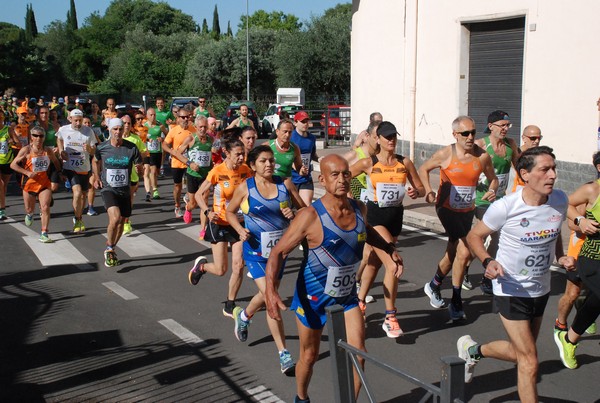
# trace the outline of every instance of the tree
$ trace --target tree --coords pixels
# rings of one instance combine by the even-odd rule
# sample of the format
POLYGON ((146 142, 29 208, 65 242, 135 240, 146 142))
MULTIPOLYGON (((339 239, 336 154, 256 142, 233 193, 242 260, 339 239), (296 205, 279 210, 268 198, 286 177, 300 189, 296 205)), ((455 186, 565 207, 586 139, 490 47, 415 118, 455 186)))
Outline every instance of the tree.
POLYGON ((203 19, 202 30, 202 34, 208 35, 209 33, 208 25, 207 22, 206 18, 203 19))
POLYGON ((216 3, 215 6, 213 14, 213 22, 211 34, 212 34, 213 39, 218 40, 220 39, 221 32, 220 28, 218 11, 216 3))
POLYGON ((233 35, 230 23, 230 21, 228 21, 227 32, 227 34, 225 34, 229 37, 232 37, 233 35))
MULTIPOLYGON (((258 10, 249 17, 249 26, 267 29, 274 29, 272 30, 295 32, 300 30, 302 26, 297 17, 292 14, 285 14, 280 11, 275 11, 268 13, 263 10, 258 10)), ((246 17, 245 15, 240 18, 240 22, 238 26, 238 32, 246 29, 246 17)))
POLYGON ((25 26, 25 37, 28 42, 32 41, 37 37, 38 33, 37 24, 36 25, 35 15, 31 4, 29 4, 26 9, 25 26))
POLYGON ((78 29, 78 25, 76 9, 74 0, 70 0, 70 9, 67 13, 67 24, 69 28, 73 31, 75 31, 78 29))

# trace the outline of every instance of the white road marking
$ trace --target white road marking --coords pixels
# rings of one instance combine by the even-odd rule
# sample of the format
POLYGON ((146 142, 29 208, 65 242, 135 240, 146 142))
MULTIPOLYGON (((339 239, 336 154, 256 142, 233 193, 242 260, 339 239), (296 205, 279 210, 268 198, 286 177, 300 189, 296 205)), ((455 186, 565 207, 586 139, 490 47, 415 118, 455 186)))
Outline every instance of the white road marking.
POLYGON ((76 265, 80 270, 85 271, 94 270, 93 266, 89 265, 89 260, 75 248, 75 246, 60 233, 50 233, 49 235, 56 242, 49 244, 43 244, 39 242, 39 234, 23 224, 15 222, 8 224, 26 236, 23 239, 36 256, 42 265, 45 267, 61 265, 76 265))
POLYGON ((182 223, 171 223, 166 225, 174 229, 178 232, 196 241, 208 249, 212 248, 209 242, 199 240, 198 237, 200 228, 200 224, 193 225, 182 223))
POLYGON ((248 394, 259 402, 264 403, 280 402, 283 403, 284 401, 279 398, 270 391, 263 385, 258 386, 253 388, 247 388, 246 391, 248 394))
MULTIPOLYGON (((138 257, 142 257, 158 255, 171 254, 175 252, 164 246, 160 243, 145 235, 138 231, 133 231, 132 233, 126 236, 122 236, 119 241, 117 247, 125 252, 129 256, 133 258, 138 257)), ((106 233, 102 235, 106 238, 106 233)))
POLYGON ((126 289, 119 285, 115 282, 106 282, 101 284, 125 300, 131 300, 138 299, 138 296, 130 292, 126 289))
POLYGON ((189 330, 172 319, 166 319, 158 321, 158 322, 183 341, 188 344, 195 346, 199 344, 203 344, 204 340, 197 336, 189 330))
POLYGON ((433 237, 441 240, 448 241, 448 237, 447 236, 436 233, 419 228, 408 225, 403 225, 403 228, 421 234, 433 237))

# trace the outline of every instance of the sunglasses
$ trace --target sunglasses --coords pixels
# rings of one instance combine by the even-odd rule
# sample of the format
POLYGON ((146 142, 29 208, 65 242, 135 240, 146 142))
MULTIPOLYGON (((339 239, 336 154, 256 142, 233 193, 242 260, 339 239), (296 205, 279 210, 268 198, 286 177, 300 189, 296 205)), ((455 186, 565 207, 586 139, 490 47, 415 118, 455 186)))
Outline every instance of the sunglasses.
POLYGON ((533 141, 539 141, 544 137, 542 136, 525 136, 529 139, 533 141))
POLYGON ((43 138, 46 137, 42 134, 37 135, 35 134, 31 134, 31 137, 38 138, 43 138))
POLYGON ((138 121, 145 119, 142 117, 136 117, 135 120, 138 121))
POLYGON ((191 119, 192 116, 188 115, 179 115, 178 117, 182 119, 191 119))
POLYGON ((468 137, 470 135, 476 136, 476 129, 469 131, 455 132, 457 133, 464 137, 468 137))
POLYGON ((499 127, 503 129, 510 129, 512 127, 512 123, 509 123, 501 125, 493 123, 491 124, 494 126, 495 126, 499 127))

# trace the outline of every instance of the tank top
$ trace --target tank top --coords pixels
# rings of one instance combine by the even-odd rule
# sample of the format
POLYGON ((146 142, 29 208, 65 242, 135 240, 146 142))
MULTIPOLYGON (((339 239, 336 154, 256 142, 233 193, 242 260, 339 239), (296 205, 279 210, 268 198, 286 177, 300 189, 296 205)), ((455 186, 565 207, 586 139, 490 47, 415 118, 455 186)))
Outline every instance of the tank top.
POLYGON ((208 110, 199 111, 201 110, 198 107, 196 110, 195 116, 205 116, 206 118, 210 117, 208 110))
MULTIPOLYGON (((511 167, 513 151, 507 139, 503 140, 506 150, 505 156, 503 157, 496 154, 491 143, 489 135, 483 138, 485 145, 485 150, 491 157, 493 167, 499 183, 496 193, 496 198, 498 199, 505 196, 511 167)), ((489 189, 489 183, 484 173, 480 174, 476 190, 476 206, 489 206, 490 202, 486 200, 482 200, 482 198, 489 189)))
POLYGON ((14 130, 18 137, 20 142, 21 147, 23 147, 29 144, 29 124, 17 124, 14 128, 14 130))
POLYGON ((24 169, 30 171, 40 173, 32 178, 23 175, 23 180, 24 190, 29 191, 37 192, 42 189, 49 188, 51 186, 47 171, 50 167, 51 161, 45 149, 41 154, 34 154, 33 150, 30 150, 24 165, 24 169))
POLYGON ((46 129, 46 133, 44 141, 44 146, 49 147, 57 147, 56 131, 53 125, 49 123, 48 129, 46 129))
POLYGON ((395 155, 396 159, 396 163, 391 166, 383 165, 375 155, 371 157, 373 164, 370 175, 367 178, 367 196, 369 200, 377 203, 379 207, 396 207, 401 205, 405 194, 405 186, 407 179, 407 171, 403 161, 404 157, 400 155, 395 155))
POLYGON ((199 178, 206 178, 212 167, 212 142, 210 137, 206 135, 206 143, 202 143, 196 132, 193 135, 194 141, 188 148, 188 157, 191 162, 195 162, 200 168, 200 171, 198 172, 188 167, 186 172, 190 175, 199 178))
POLYGON ((162 153, 162 146, 159 140, 162 136, 161 125, 157 125, 151 126, 149 122, 143 123, 148 129, 147 137, 146 142, 147 150, 151 153, 162 153))
POLYGON ((465 163, 461 162, 458 158, 456 152, 455 143, 452 146, 452 158, 450 163, 447 168, 440 170, 440 185, 437 197, 436 206, 441 206, 456 212, 468 212, 474 210, 475 206, 474 204, 476 187, 482 168, 479 158, 473 156, 469 162, 465 163))
POLYGON ((313 153, 316 148, 316 138, 308 132, 306 137, 301 135, 294 129, 291 136, 291 142, 298 147, 301 155, 302 165, 308 167, 309 171, 308 175, 304 176, 292 169, 292 182, 297 185, 312 182, 312 178, 311 174, 312 170, 312 166, 311 162, 313 153))
POLYGON ((4 126, 0 131, 0 165, 10 164, 14 158, 14 152, 9 142, 10 139, 9 128, 8 126, 4 126))
MULTIPOLYGON (((600 260, 600 234, 595 234, 593 235, 587 235, 585 240, 581 249, 580 255, 594 260, 600 260)), ((600 222, 600 194, 594 203, 590 208, 586 209, 585 217, 588 219, 593 220, 600 222)), ((600 178, 595 181, 600 185, 600 178)))
POLYGON ((277 196, 271 199, 267 199, 261 195, 256 186, 255 178, 251 177, 246 180, 248 191, 248 197, 241 207, 244 217, 245 226, 250 232, 250 236, 248 240, 243 243, 243 251, 245 260, 266 262, 274 245, 277 243, 289 225, 289 220, 283 216, 281 209, 290 206, 290 195, 281 177, 273 177, 275 183, 277 187, 277 196))
POLYGON ((296 145, 290 142, 290 146, 288 150, 284 152, 280 152, 276 144, 276 139, 272 139, 269 143, 270 148, 273 150, 275 161, 275 169, 274 176, 279 176, 283 178, 291 177, 292 167, 294 162, 295 154, 295 149, 296 145))
POLYGON ((250 119, 248 119, 248 123, 244 123, 241 118, 238 121, 238 127, 240 128, 249 127, 247 126, 252 126, 250 119))

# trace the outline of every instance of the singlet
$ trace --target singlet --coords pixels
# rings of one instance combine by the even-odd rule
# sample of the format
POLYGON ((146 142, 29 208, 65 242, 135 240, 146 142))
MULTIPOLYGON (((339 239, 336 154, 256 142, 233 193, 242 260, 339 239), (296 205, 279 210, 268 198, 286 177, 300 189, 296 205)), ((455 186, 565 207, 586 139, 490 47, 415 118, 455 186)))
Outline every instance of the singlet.
POLYGON ((236 187, 248 178, 252 176, 252 170, 246 164, 242 164, 237 170, 230 170, 224 162, 212 168, 207 176, 206 180, 210 182, 214 187, 213 200, 213 211, 218 214, 217 225, 229 225, 226 218, 226 209, 232 197, 236 187))
POLYGON ((14 130, 17 135, 18 136, 21 147, 23 147, 29 144, 29 140, 30 126, 28 123, 24 124, 18 124, 18 123, 14 126, 14 130))
POLYGON ((312 182, 312 167, 311 160, 316 151, 316 138, 308 132, 306 137, 302 136, 295 129, 291 136, 291 143, 297 145, 300 151, 302 163, 303 166, 307 166, 309 169, 308 175, 304 176, 300 175, 296 170, 292 170, 292 182, 297 185, 312 182))
POLYGON ((193 134, 194 141, 188 148, 188 157, 191 162, 195 162, 200 168, 200 171, 198 172, 188 167, 186 172, 190 175, 199 178, 206 178, 212 167, 212 142, 210 137, 206 135, 206 143, 202 142, 196 133, 193 134))
POLYGON ((199 108, 196 108, 195 113, 195 115, 196 117, 202 115, 200 116, 205 116, 207 118, 211 117, 210 116, 209 112, 206 109, 202 111, 201 112, 199 108))
MULTIPOLYGON (((489 135, 483 138, 485 145, 485 150, 491 157, 493 167, 499 183, 496 193, 496 200, 504 196, 505 196, 511 167, 513 151, 509 144, 508 140, 504 139, 506 154, 503 158, 494 152, 489 135)), ((483 195, 489 190, 489 183, 484 173, 480 174, 476 190, 476 206, 488 206, 492 203, 486 200, 482 200, 483 195)))
POLYGON ((149 153, 162 153, 162 145, 159 139, 164 136, 163 135, 160 124, 155 125, 151 127, 149 122, 145 122, 144 124, 148 129, 146 141, 146 146, 149 153))
POLYGON ((41 191, 45 189, 49 189, 51 186, 50 180, 47 172, 50 167, 51 161, 45 148, 42 153, 38 155, 34 154, 31 148, 26 160, 25 159, 24 169, 30 171, 40 173, 32 178, 30 178, 25 175, 22 176, 22 180, 23 190, 27 192, 39 193, 41 191))
POLYGON ((407 171, 403 161, 404 157, 400 155, 395 155, 396 159, 396 163, 391 166, 383 165, 375 155, 371 157, 373 165, 371 170, 371 174, 367 177, 367 195, 368 199, 378 204, 379 207, 396 207, 401 205, 405 194, 405 186, 407 179, 407 171))
POLYGON ((523 200, 522 189, 492 203, 483 217, 483 223, 492 230, 500 232, 498 252, 495 259, 502 265, 505 275, 493 280, 494 295, 522 297, 540 297, 550 292, 550 266, 554 260, 555 246, 561 230, 562 223, 565 219, 568 206, 568 197, 562 190, 554 189, 545 204, 538 206, 529 206, 523 200))
POLYGON ((289 221, 282 213, 280 209, 291 206, 290 195, 281 177, 272 177, 277 187, 277 196, 268 200, 262 196, 256 186, 255 178, 251 177, 246 180, 248 191, 248 199, 242 203, 241 208, 244 215, 244 220, 245 226, 250 232, 250 236, 248 240, 243 243, 244 260, 266 262, 270 254, 271 250, 279 240, 289 225, 289 221))
POLYGON ((10 138, 9 127, 5 125, 0 131, 0 165, 10 164, 15 157, 13 149, 9 142, 10 138))
MULTIPOLYGON (((142 140, 136 133, 130 132, 128 137, 123 137, 123 140, 133 143, 138 149, 141 156, 145 155, 147 151, 145 143, 142 140)), ((132 169, 131 176, 131 182, 139 182, 139 176, 136 169, 132 169)))
POLYGON ((134 126, 133 129, 135 133, 139 136, 142 141, 142 142, 146 143, 147 141, 147 137, 149 129, 148 127, 143 124, 140 126, 134 126))
MULTIPOLYGON (((56 147, 57 145, 56 134, 57 133, 52 122, 48 122, 48 126, 47 130, 45 127, 45 133, 44 144, 43 142, 44 147, 56 147)), ((43 127, 39 122, 36 122, 36 125, 43 127)))
POLYGON ((129 197, 130 193, 130 177, 133 170, 133 165, 142 163, 141 155, 137 147, 134 143, 127 141, 123 141, 120 147, 113 146, 109 140, 98 145, 95 152, 95 157, 102 162, 102 169, 101 178, 103 186, 100 192, 112 192, 123 197, 129 197))
MULTIPOLYGON (((169 131, 165 139, 165 143, 171 144, 171 148, 176 151, 179 147, 187 137, 194 133, 188 129, 185 129, 178 125, 174 125, 169 131)), ((180 169, 187 168, 187 167, 184 163, 173 157, 171 160, 171 167, 180 169)))
POLYGON ((244 123, 242 119, 240 118, 239 118, 237 127, 238 126, 239 128, 250 127, 248 126, 252 127, 252 124, 250 119, 248 117, 248 123, 244 123))
MULTIPOLYGON (((580 255, 590 259, 596 260, 600 260, 600 234, 595 234, 593 235, 588 235, 581 249, 580 255)), ((593 220, 600 222, 600 194, 594 203, 590 208, 586 209, 585 217, 588 219, 593 220)), ((595 181, 600 185, 600 178, 595 181)))
POLYGON ((348 200, 355 213, 356 221, 355 227, 347 231, 339 228, 322 203, 320 199, 311 204, 318 214, 322 226, 323 234, 322 243, 316 247, 308 249, 305 260, 303 261, 299 272, 292 309, 296 310, 300 309, 299 303, 307 298, 312 301, 316 301, 324 297, 342 298, 347 297, 353 297, 355 293, 356 273, 362 259, 363 250, 366 239, 366 226, 356 200, 348 200))
POLYGON ((456 152, 455 143, 452 146, 452 158, 450 163, 446 169, 440 169, 440 185, 437 196, 436 207, 443 207, 458 212, 468 212, 474 210, 475 190, 480 175, 483 169, 480 161, 478 157, 473 156, 469 162, 465 163, 461 162, 458 158, 456 152))
POLYGON ((274 139, 269 141, 269 147, 273 150, 275 161, 275 167, 274 176, 279 176, 283 178, 291 177, 292 171, 292 167, 294 162, 295 156, 295 147, 297 147, 294 143, 290 142, 290 145, 288 151, 280 152, 276 144, 276 139, 274 139))
POLYGON ((63 164, 63 169, 85 174, 91 170, 90 160, 89 155, 86 149, 86 145, 93 146, 97 144, 96 136, 90 127, 83 126, 78 130, 73 129, 70 124, 61 127, 57 133, 57 138, 62 138, 64 149, 68 155, 67 159, 63 164))
POLYGON ((170 119, 173 121, 174 117, 171 111, 167 109, 162 111, 157 108, 155 108, 156 118, 157 121, 163 125, 167 125, 166 121, 170 119))

